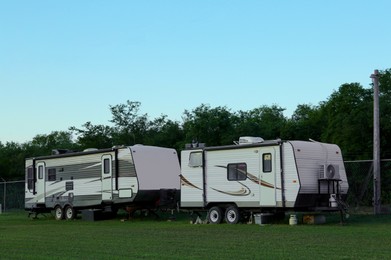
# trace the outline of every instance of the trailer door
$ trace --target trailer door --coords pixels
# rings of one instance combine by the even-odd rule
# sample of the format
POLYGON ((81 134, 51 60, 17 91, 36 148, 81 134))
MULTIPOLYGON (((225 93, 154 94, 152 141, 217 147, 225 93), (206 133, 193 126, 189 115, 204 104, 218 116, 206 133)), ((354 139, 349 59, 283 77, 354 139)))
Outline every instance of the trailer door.
POLYGON ((279 168, 276 163, 277 162, 276 157, 277 153, 276 151, 276 147, 264 147, 260 149, 260 207, 276 207, 276 174, 279 168))
POLYGON ((36 176, 35 189, 36 193, 35 197, 36 199, 36 203, 45 203, 45 164, 44 162, 40 162, 36 164, 36 176))
POLYGON ((109 154, 102 156, 102 200, 112 200, 112 156, 109 154))

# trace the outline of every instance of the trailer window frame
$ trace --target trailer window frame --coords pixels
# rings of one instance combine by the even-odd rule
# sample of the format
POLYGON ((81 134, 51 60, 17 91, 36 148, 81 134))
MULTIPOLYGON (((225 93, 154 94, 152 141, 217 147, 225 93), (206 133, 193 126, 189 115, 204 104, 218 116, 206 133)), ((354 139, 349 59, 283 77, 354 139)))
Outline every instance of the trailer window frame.
POLYGON ((28 190, 33 190, 34 186, 34 170, 32 166, 27 168, 27 186, 28 190))
POLYGON ((44 173, 44 169, 43 165, 39 165, 38 168, 38 179, 43 179, 44 173))
POLYGON ((56 181, 56 168, 49 168, 48 171, 48 181, 56 181))
POLYGON ((108 158, 104 158, 103 161, 103 173, 106 174, 110 174, 111 172, 111 160, 108 158))
POLYGON ((264 173, 268 173, 272 172, 273 167, 272 164, 272 154, 270 153, 263 153, 262 156, 262 169, 264 173))
POLYGON ((227 165, 227 180, 230 181, 242 181, 247 179, 247 164, 242 162, 240 163, 231 163, 227 165))
POLYGON ((198 167, 202 167, 203 165, 203 155, 202 151, 196 151, 194 152, 190 152, 189 157, 189 159, 188 166, 194 168, 198 167))

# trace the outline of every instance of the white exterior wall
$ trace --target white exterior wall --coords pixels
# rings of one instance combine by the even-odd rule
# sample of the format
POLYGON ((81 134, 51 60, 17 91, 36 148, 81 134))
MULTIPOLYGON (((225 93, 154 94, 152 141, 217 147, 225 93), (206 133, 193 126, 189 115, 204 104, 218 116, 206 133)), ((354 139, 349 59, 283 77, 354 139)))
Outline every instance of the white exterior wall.
MULTIPOLYGON (((49 207, 58 201, 67 200, 69 195, 75 198, 74 202, 79 206, 88 206, 88 203, 100 203, 102 200, 102 157, 109 155, 112 159, 112 173, 111 184, 112 194, 128 200, 133 200, 132 195, 137 194, 138 190, 138 183, 135 171, 131 172, 133 166, 133 160, 129 148, 118 149, 119 170, 118 190, 115 190, 115 151, 105 151, 89 154, 66 154, 66 156, 37 158, 35 161, 35 167, 41 163, 45 165, 44 179, 37 179, 36 186, 37 187, 43 184, 42 192, 38 192, 37 194, 33 194, 33 190, 28 190, 27 180, 25 187, 25 202, 27 206, 36 203, 44 203, 49 207), (56 180, 49 182, 48 175, 48 169, 56 168, 56 180), (72 183, 74 189, 66 190, 66 182, 72 183), (123 191, 121 197, 119 190, 123 191)), ((26 160, 26 168, 33 165, 33 158, 26 160)))
POLYGON ((28 201, 34 202, 38 201, 34 198, 35 196, 32 192, 32 190, 29 190, 28 187, 27 172, 27 168, 32 166, 33 164, 33 160, 31 159, 27 159, 25 162, 25 202, 28 201))
MULTIPOLYGON (((68 196, 69 193, 73 193, 74 196, 87 195, 101 195, 102 188, 100 179, 101 173, 101 160, 102 154, 93 154, 89 155, 52 159, 43 161, 46 163, 46 169, 54 167, 60 167, 66 165, 67 168, 71 165, 85 164, 86 166, 81 169, 75 168, 75 172, 71 172, 67 171, 67 176, 63 178, 63 180, 59 182, 57 181, 50 181, 46 180, 46 197, 49 197, 58 192, 64 189, 64 182, 69 181, 73 182, 74 189, 69 191, 64 191, 63 196, 68 196), (93 170, 94 174, 89 174, 93 168, 98 170, 93 170)), ((56 175, 60 175, 62 173, 57 170, 56 175)), ((45 176, 47 180, 47 169, 45 176)), ((36 164, 41 161, 37 160, 36 164)))
MULTIPOLYGON (((55 200, 51 197, 68 197, 71 192, 74 197, 83 196, 95 196, 102 197, 101 164, 101 158, 104 153, 96 153, 98 154, 93 154, 55 158, 43 159, 37 159, 35 162, 35 166, 42 162, 45 166, 45 170, 43 179, 37 179, 37 183, 42 182, 44 186, 44 192, 40 192, 34 195, 31 190, 27 190, 27 182, 26 185, 26 191, 25 195, 26 203, 30 203, 43 202, 48 203, 55 200), (56 168, 56 180, 52 181, 48 180, 48 168, 56 168), (73 182, 73 189, 66 191, 65 186, 66 182, 73 182), (67 169, 65 174, 59 169, 63 168, 67 169), (75 165, 74 171, 70 170, 75 165), (80 168, 80 164, 85 166, 80 168), (42 201, 43 198, 47 198, 46 199, 42 201)), ((32 160, 26 160, 26 168, 32 165, 32 160)), ((115 155, 110 152, 105 153, 115 155)))
POLYGON ((226 166, 231 163, 247 163, 247 172, 250 173, 260 179, 260 156, 258 147, 251 147, 251 148, 228 150, 207 151, 205 160, 206 162, 206 184, 207 182, 206 192, 207 202, 235 202, 238 206, 251 207, 259 207, 260 190, 259 185, 248 179, 241 181, 228 181, 227 176, 227 171, 226 166), (236 196, 222 193, 221 191, 233 194, 238 194, 236 196))
POLYGON ((175 149, 148 146, 138 145, 134 146, 130 147, 132 154, 136 170, 139 186, 139 190, 149 190, 172 189, 180 189, 180 168, 177 154, 175 149))
MULTIPOLYGON (((282 150, 283 148, 283 165, 284 177, 285 205, 288 207, 293 207, 300 189, 300 183, 296 164, 292 145, 289 143, 283 143, 282 150)), ((278 201, 280 202, 282 201, 281 197, 281 193, 277 193, 279 194, 278 201)))
POLYGON ((202 153, 202 150, 188 150, 182 151, 181 156, 181 207, 203 207, 203 166, 193 167, 189 166, 189 159, 190 153, 202 153))
POLYGON ((328 164, 338 165, 340 178, 343 181, 339 183, 341 187, 340 194, 346 194, 348 189, 348 184, 343 160, 340 148, 334 144, 330 144, 315 142, 292 141, 290 142, 294 148, 295 156, 298 169, 301 187, 300 192, 304 194, 306 193, 311 194, 318 193, 318 188, 319 170, 321 165, 328 164))
MULTIPOLYGON (((302 141, 290 141, 280 143, 242 147, 229 146, 203 150, 205 167, 188 167, 189 154, 196 150, 188 150, 182 151, 182 164, 181 207, 204 207, 203 187, 205 186, 206 204, 213 203, 234 203, 240 207, 265 208, 281 207, 292 208, 296 207, 299 200, 310 198, 301 196, 305 194, 310 196, 319 194, 318 190, 319 170, 320 166, 327 163, 337 165, 339 169, 341 194, 346 194, 348 189, 346 174, 340 149, 337 145, 302 141), (229 181, 227 177, 227 165, 233 163, 245 163, 247 167, 247 180, 229 181), (263 154, 272 154, 272 173, 263 172, 263 154), (203 183, 203 176, 205 176, 205 185, 203 183)), ((323 195, 327 184, 320 182, 321 187, 320 191, 323 195)), ((311 206, 316 206, 319 201, 310 201, 311 206)))
MULTIPOLYGON (((119 194, 119 190, 130 190, 131 188, 131 194, 137 194, 139 189, 138 181, 136 176, 135 175, 130 177, 126 176, 126 177, 120 175, 126 175, 121 172, 122 170, 120 165, 120 170, 119 168, 120 173, 118 179, 118 190, 113 190, 113 194, 119 194)), ((123 161, 130 162, 134 164, 133 160, 132 155, 130 152, 130 147, 125 147, 127 148, 119 149, 118 152, 118 159, 120 162, 123 161)), ((123 170, 129 170, 127 168, 123 170)))
MULTIPOLYGON (((230 149, 212 150, 205 150, 204 155, 205 167, 189 167, 189 154, 196 152, 200 152, 203 150, 188 150, 182 151, 181 157, 182 163, 181 207, 203 207, 203 176, 205 175, 206 191, 205 190, 206 203, 234 203, 240 207, 251 207, 256 208, 281 206, 282 202, 280 145, 271 145, 268 146, 234 147, 230 149), (247 168, 247 180, 228 180, 227 171, 227 166, 234 163, 245 163, 247 168), (272 158, 272 172, 263 172, 263 154, 271 154, 272 158), (205 168, 205 173, 202 173, 205 168)), ((297 180, 295 192, 288 194, 288 198, 294 200, 297 195, 299 185, 297 180)), ((290 178, 298 177, 295 170, 292 170, 287 173, 294 176, 290 178)), ((294 164, 293 155, 288 163, 294 164)), ((292 154, 292 148, 289 152, 292 154)))

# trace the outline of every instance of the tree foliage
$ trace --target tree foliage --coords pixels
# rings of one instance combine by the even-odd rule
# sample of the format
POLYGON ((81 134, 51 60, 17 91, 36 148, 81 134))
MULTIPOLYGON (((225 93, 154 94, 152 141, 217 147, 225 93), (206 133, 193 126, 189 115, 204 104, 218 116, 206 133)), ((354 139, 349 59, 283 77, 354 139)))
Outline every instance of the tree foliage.
POLYGON ((167 115, 163 115, 158 118, 154 119, 149 125, 145 139, 145 144, 150 145, 166 147, 174 148, 180 150, 184 145, 183 139, 184 135, 183 130, 179 122, 174 121, 167 119, 167 115))
POLYGON ((112 114, 112 119, 109 121, 114 124, 113 131, 113 139, 116 144, 130 144, 132 145, 137 143, 141 144, 144 143, 144 139, 148 129, 149 125, 148 115, 146 114, 139 115, 139 111, 141 104, 140 102, 134 102, 128 100, 126 104, 121 104, 113 106, 109 106, 112 114))
POLYGON ((183 127, 185 134, 185 140, 189 142, 196 141, 205 143, 210 146, 222 145, 223 144, 232 143, 233 131, 233 121, 232 114, 229 109, 225 107, 221 107, 211 108, 209 105, 203 104, 191 111, 184 111, 184 122, 183 127))
MULTIPOLYGON (((205 143, 209 146, 225 145, 231 144, 241 136, 259 136, 265 139, 273 139, 278 138, 292 140, 306 140, 310 139, 338 144, 341 148, 345 159, 372 159, 373 105, 373 88, 365 88, 357 83, 348 83, 342 85, 325 100, 317 105, 299 104, 289 119, 284 114, 285 109, 276 105, 268 106, 261 106, 248 111, 233 111, 225 106, 213 107, 207 104, 203 104, 191 110, 185 110, 183 114, 183 122, 173 121, 163 115, 151 120, 147 113, 141 113, 141 102, 127 100, 127 103, 110 106, 111 117, 108 121, 109 125, 95 125, 91 122, 87 122, 80 127, 71 126, 68 131, 54 131, 49 134, 36 135, 30 142, 19 144, 14 142, 0 143, 0 176, 9 179, 19 179, 24 177, 24 158, 50 154, 52 149, 61 148, 76 150, 82 150, 86 148, 107 148, 116 145, 129 145, 140 144, 170 147, 181 150, 185 143, 196 141, 205 143)), ((381 153, 383 158, 389 158, 391 154, 391 69, 379 72, 380 90, 380 101, 381 153)))
POLYGON ((372 140, 373 104, 372 89, 365 89, 357 83, 353 83, 349 84, 344 84, 330 96, 329 100, 320 107, 324 122, 324 127, 322 131, 321 140, 338 144, 344 152, 344 155, 352 159, 361 159, 370 158, 372 141, 372 140))
POLYGON ((382 158, 390 158, 391 154, 391 69, 389 69, 384 71, 380 72, 379 80, 380 96, 379 100, 380 104, 380 120, 381 150, 381 154, 382 158))
POLYGON ((308 104, 302 104, 297 107, 292 116, 290 120, 287 120, 282 136, 286 139, 290 139, 307 140, 311 139, 316 140, 321 140, 321 135, 323 127, 324 126, 319 107, 308 104))
POLYGON ((24 160, 26 153, 22 145, 15 142, 8 142, 4 145, 0 143, 0 177, 1 177, 0 181, 7 180, 11 180, 19 178, 19 179, 24 176, 24 160))
POLYGON ((102 125, 94 125, 90 122, 87 122, 83 125, 84 129, 80 129, 75 127, 69 127, 70 131, 75 132, 78 137, 77 141, 80 147, 84 149, 89 148, 105 148, 113 146, 112 139, 112 128, 108 126, 102 125))

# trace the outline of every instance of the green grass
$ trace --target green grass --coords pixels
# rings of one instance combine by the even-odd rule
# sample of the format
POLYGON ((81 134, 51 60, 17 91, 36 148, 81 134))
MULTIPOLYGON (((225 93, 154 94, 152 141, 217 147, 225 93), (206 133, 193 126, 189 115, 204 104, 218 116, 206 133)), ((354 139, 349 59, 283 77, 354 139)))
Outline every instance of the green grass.
POLYGON ((175 221, 170 222, 162 220, 158 221, 150 218, 142 219, 138 218, 128 221, 121 221, 120 218, 102 221, 90 222, 79 219, 72 221, 57 221, 51 217, 41 217, 37 219, 28 219, 26 212, 15 212, 0 214, 0 259, 327 259, 388 259, 391 254, 391 216, 352 215, 346 225, 340 225, 338 215, 327 215, 327 223, 322 225, 306 225, 288 226, 288 219, 278 224, 260 226, 255 224, 249 225, 244 224, 232 225, 225 224, 217 225, 191 225, 188 216, 181 216, 175 221))

